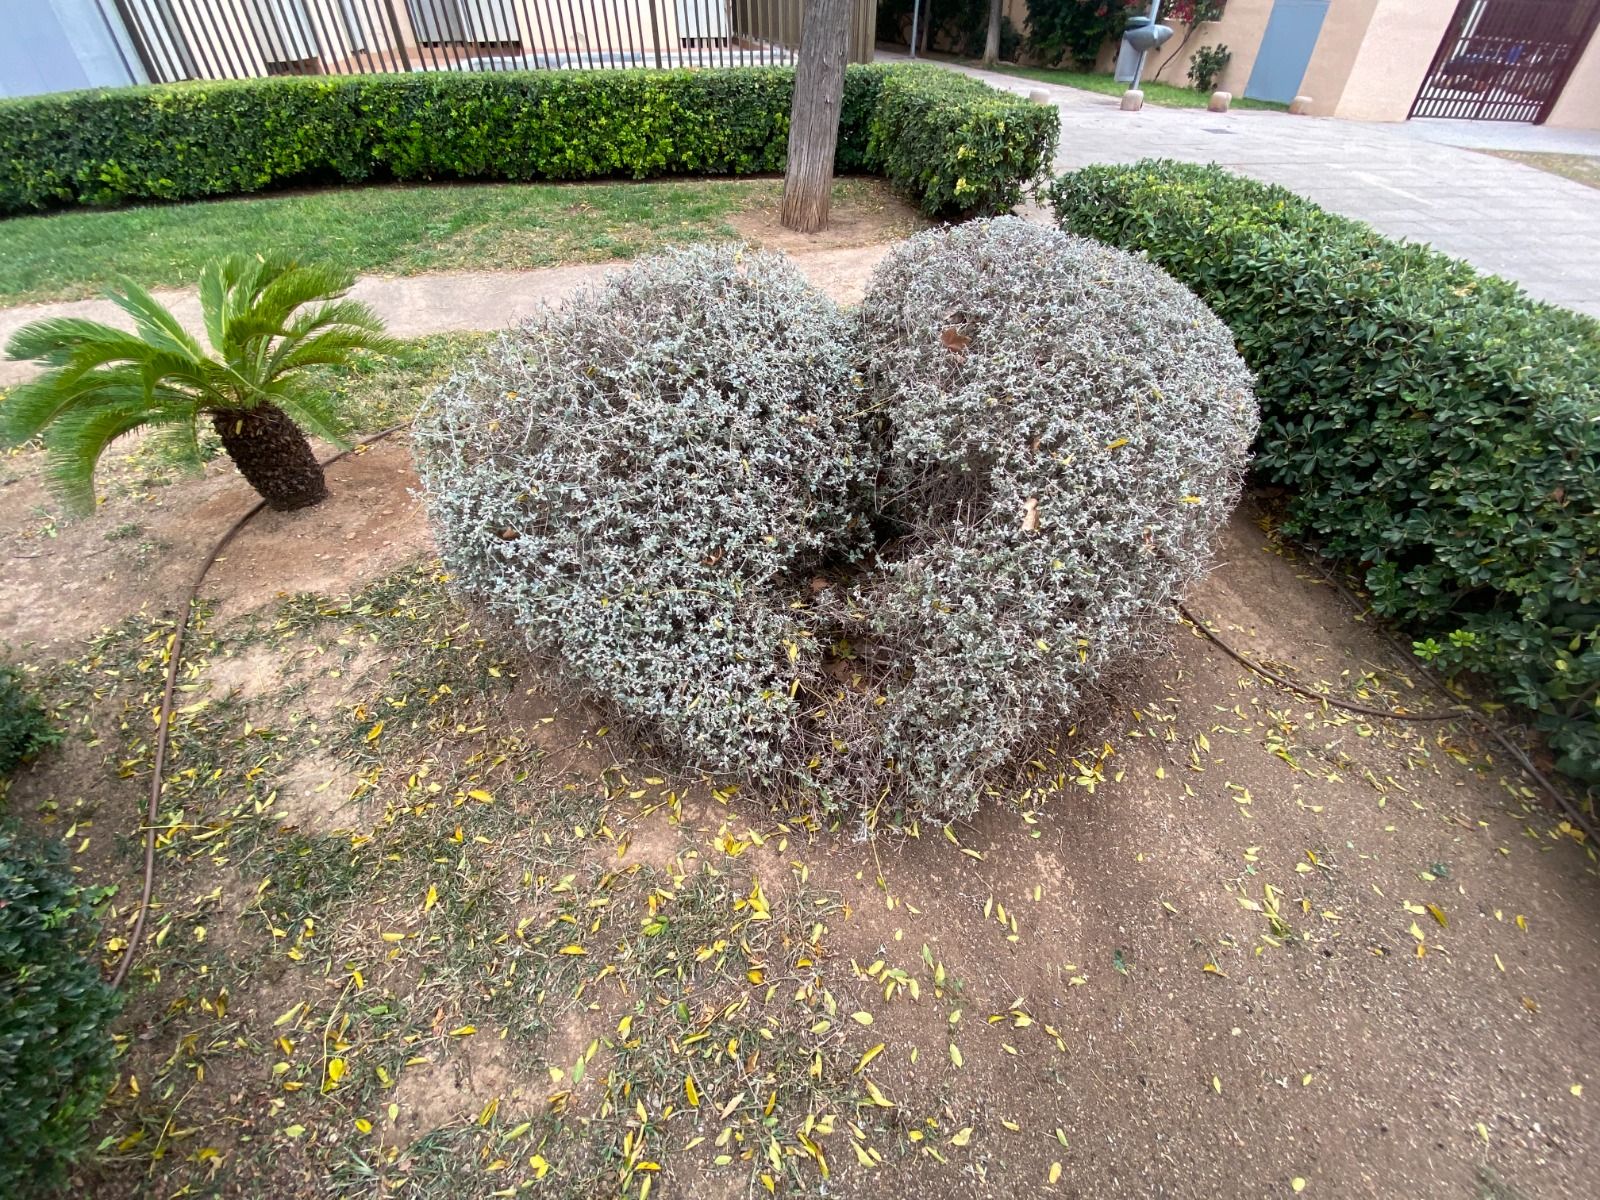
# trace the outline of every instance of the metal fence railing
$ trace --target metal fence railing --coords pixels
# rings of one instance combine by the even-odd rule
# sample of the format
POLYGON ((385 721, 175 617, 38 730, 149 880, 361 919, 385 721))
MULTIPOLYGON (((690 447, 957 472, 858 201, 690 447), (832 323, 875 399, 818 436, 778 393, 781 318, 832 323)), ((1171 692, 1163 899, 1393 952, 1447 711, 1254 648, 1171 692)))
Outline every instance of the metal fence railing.
MULTIPOLYGON (((157 82, 287 75, 392 72, 760 65, 792 63, 799 41, 803 0, 97 0, 106 19, 123 30, 148 79, 157 82)), ((876 16, 876 0, 859 0, 850 43, 852 61, 871 60, 876 16)))
POLYGON ((1600 0, 1461 0, 1413 104, 1410 116, 1481 120, 1542 122, 1549 114, 1600 20, 1600 0))

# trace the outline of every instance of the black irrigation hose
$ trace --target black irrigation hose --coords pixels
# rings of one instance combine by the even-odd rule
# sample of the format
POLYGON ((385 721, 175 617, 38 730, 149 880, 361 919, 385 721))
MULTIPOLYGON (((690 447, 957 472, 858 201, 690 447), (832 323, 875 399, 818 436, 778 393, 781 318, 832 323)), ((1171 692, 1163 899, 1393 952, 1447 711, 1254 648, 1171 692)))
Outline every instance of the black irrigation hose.
MULTIPOLYGON (((173 636, 158 723, 146 820, 145 854, 142 891, 134 926, 111 983, 114 988, 122 987, 141 944, 154 887, 156 828, 174 695, 186 630, 199 590, 211 567, 246 525, 267 506, 262 499, 241 515, 213 546, 197 572, 184 599, 173 636)), ((1422 722, 1456 720, 1463 716, 1475 719, 1508 750, 1588 837, 1591 845, 1600 845, 1600 837, 1587 819, 1483 713, 1461 704, 1446 713, 1426 714, 1395 712, 1342 701, 1299 685, 1235 651, 1180 602, 1177 611, 1214 645, 1243 666, 1280 687, 1317 702, 1373 718, 1422 722)), ((373 443, 386 439, 409 425, 403 422, 380 431, 322 462, 324 469, 373 443)))
MULTIPOLYGON (((173 701, 185 635, 199 590, 209 570, 242 529, 268 505, 264 499, 258 501, 240 516, 212 547, 195 576, 182 603, 169 651, 169 661, 159 716, 146 818, 144 868, 142 891, 134 926, 123 954, 111 980, 112 988, 120 988, 124 983, 141 943, 153 893, 155 874, 156 825, 163 782, 163 770, 169 738, 173 701)), ((407 427, 407 422, 390 427, 368 437, 320 464, 326 468, 364 447, 382 440, 407 427)))
POLYGON ((1276 685, 1304 697, 1350 712, 1382 719, 1419 722, 1451 721, 1466 717, 1477 721, 1484 730, 1493 736, 1586 835, 1591 846, 1600 845, 1600 838, 1591 822, 1532 762, 1524 752, 1507 738, 1490 717, 1467 705, 1456 703, 1445 713, 1410 713, 1379 709, 1337 699, 1298 684, 1235 651, 1183 604, 1179 602, 1177 609, 1203 636, 1232 659, 1276 685))

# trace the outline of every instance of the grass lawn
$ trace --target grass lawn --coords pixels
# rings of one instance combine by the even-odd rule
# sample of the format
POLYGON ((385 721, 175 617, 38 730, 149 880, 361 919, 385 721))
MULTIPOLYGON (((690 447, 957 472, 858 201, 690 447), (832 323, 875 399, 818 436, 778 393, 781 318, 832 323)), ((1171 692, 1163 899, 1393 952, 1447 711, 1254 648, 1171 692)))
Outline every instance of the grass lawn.
MULTIPOLYGON (((224 253, 282 248, 362 273, 407 274, 461 268, 521 269, 628 258, 669 243, 735 236, 738 216, 775 206, 782 190, 778 179, 577 184, 456 184, 368 186, 104 211, 75 211, 0 220, 0 304, 91 297, 124 274, 148 286, 181 286, 195 281, 204 262, 224 253)), ((893 203, 882 181, 852 178, 836 184, 835 201, 845 216, 893 203)))
MULTIPOLYGON (((1111 75, 1055 69, 1000 65, 990 69, 1000 73, 1120 97, 1128 85, 1117 81, 1111 75)), ((1146 82, 1142 86, 1147 103, 1175 107, 1205 108, 1210 94, 1161 82, 1146 82)), ((1233 108, 1286 111, 1288 106, 1281 103, 1235 96, 1231 103, 1233 108)))
POLYGON ((1565 177, 1590 187, 1600 189, 1600 157, 1577 154, 1532 152, 1508 150, 1484 150, 1483 152, 1565 177))

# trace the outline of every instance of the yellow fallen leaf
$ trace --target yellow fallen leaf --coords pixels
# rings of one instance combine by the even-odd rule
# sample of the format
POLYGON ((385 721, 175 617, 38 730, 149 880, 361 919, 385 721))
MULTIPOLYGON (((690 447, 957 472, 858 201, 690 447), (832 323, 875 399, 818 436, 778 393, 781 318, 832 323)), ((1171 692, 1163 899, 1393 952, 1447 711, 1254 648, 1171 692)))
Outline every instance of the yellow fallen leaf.
POLYGON ((493 798, 492 794, 487 791, 480 789, 473 789, 468 792, 468 796, 473 799, 486 803, 492 802, 493 798))
POLYGON ((963 1147, 969 1144, 973 1131, 973 1127, 968 1126, 961 1129, 950 1139, 950 1143, 955 1146, 963 1147))
POLYGON ((1223 1091, 1219 1076, 1214 1075, 1211 1082, 1212 1088, 1218 1095, 1223 1091))
POLYGON ((870 1013, 863 1011, 858 1011, 851 1014, 853 1020, 864 1026, 870 1026, 873 1022, 874 1018, 870 1013))
POLYGON ((963 1066, 963 1058, 958 1046, 951 1042, 949 1052, 952 1063, 958 1068, 963 1066))
POLYGON ((327 1076, 332 1082, 337 1083, 342 1079, 346 1071, 346 1062, 341 1058, 332 1058, 327 1065, 327 1076))
POLYGON ((864 1080, 865 1087, 873 1103, 879 1107, 892 1108, 893 1104, 871 1080, 864 1080))
POLYGON ((366 742, 370 743, 376 740, 382 733, 384 726, 384 722, 380 720, 370 728, 366 736, 366 742))
POLYGON ((854 1073, 859 1074, 876 1057, 885 1049, 885 1044, 879 1043, 867 1050, 862 1056, 858 1063, 854 1073))
POLYGON ((436 887, 430 883, 425 896, 424 905, 424 912, 430 911, 437 904, 438 898, 436 887))
POLYGON ((457 1037, 470 1036, 476 1032, 476 1026, 471 1024, 458 1027, 449 1031, 449 1036, 457 1037))
POLYGON ((688 1103, 693 1107, 698 1107, 699 1103, 699 1095, 692 1076, 685 1076, 684 1089, 688 1103))
POLYGON ((1296 1194, 1304 1191, 1307 1185, 1307 1181, 1302 1177, 1295 1177, 1291 1182, 1291 1187, 1296 1194))
POLYGON ((1569 1092, 1575 1097, 1581 1098, 1583 1091, 1583 1085, 1578 1083, 1570 1085, 1569 1092))

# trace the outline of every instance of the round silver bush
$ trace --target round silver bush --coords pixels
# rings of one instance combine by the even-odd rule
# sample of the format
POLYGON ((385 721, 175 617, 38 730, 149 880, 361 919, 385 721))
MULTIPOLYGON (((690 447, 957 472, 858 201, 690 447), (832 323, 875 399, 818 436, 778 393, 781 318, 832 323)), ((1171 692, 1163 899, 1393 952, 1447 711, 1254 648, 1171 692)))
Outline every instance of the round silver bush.
POLYGON ((898 247, 877 269, 859 315, 862 351, 878 421, 872 435, 880 462, 875 517, 885 540, 875 569, 858 576, 849 600, 855 636, 875 646, 882 692, 876 731, 886 779, 911 807, 951 817, 969 813, 993 772, 1031 750, 1041 735, 1081 710, 1087 689, 1109 669, 1153 649, 1179 588, 1203 571, 1213 536, 1236 502, 1258 418, 1251 377, 1224 325, 1195 296, 1159 269, 1128 253, 1013 217, 920 234, 898 247))
POLYGON ((463 594, 518 627, 533 650, 553 658, 567 677, 689 765, 776 780, 793 751, 796 715, 822 669, 822 651, 790 604, 793 578, 863 547, 864 523, 852 514, 860 464, 854 415, 860 399, 849 326, 835 306, 780 256, 701 246, 646 259, 524 324, 437 392, 416 425, 416 456, 439 546, 463 594))

